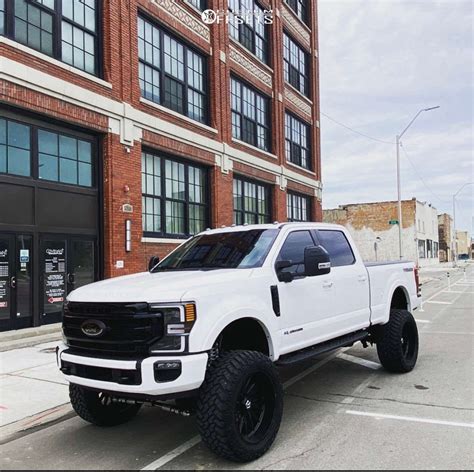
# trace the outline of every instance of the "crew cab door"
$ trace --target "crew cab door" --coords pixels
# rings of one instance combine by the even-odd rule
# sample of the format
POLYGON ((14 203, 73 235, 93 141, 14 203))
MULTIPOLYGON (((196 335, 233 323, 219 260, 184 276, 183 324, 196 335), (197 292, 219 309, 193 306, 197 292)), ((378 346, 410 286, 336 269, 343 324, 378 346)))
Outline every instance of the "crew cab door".
POLYGON ((276 261, 293 261, 291 266, 280 271, 292 273, 293 279, 289 282, 278 281, 278 290, 280 305, 280 316, 281 354, 293 351, 314 344, 319 336, 327 330, 323 327, 325 320, 331 316, 334 297, 332 274, 309 277, 304 276, 304 251, 306 247, 316 245, 314 234, 311 230, 297 230, 289 233, 283 243, 278 254, 276 261))
POLYGON ((333 284, 334 300, 331 310, 330 328, 335 333, 345 334, 366 327, 370 324, 370 313, 369 280, 367 270, 357 251, 353 251, 351 244, 343 231, 334 229, 318 229, 316 233, 319 243, 329 253, 331 264, 331 277, 333 284))

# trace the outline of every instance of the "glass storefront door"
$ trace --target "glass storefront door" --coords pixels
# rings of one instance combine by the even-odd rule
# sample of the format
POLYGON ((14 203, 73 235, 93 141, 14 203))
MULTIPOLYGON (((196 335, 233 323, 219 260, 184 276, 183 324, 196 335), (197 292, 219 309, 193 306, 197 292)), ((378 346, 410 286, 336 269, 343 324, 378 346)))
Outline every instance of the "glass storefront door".
POLYGON ((32 235, 0 233, 0 331, 18 329, 32 326, 33 315, 32 308, 32 268, 33 264, 32 241, 32 235))
POLYGON ((97 280, 96 247, 96 239, 68 236, 42 236, 40 245, 41 259, 40 264, 41 276, 40 302, 41 316, 41 324, 48 324, 61 321, 63 304, 68 294, 73 290, 97 280))

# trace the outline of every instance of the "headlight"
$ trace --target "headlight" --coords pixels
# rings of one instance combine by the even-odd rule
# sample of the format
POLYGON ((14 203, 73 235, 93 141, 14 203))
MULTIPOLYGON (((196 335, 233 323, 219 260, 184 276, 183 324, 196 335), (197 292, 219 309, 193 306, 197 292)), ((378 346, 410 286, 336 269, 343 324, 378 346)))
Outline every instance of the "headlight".
POLYGON ((154 312, 161 313, 163 317, 163 337, 150 347, 150 352, 153 353, 167 352, 171 351, 176 352, 184 352, 187 348, 187 338, 196 320, 196 308, 194 303, 187 304, 168 307, 157 305, 150 305, 150 311, 154 312))

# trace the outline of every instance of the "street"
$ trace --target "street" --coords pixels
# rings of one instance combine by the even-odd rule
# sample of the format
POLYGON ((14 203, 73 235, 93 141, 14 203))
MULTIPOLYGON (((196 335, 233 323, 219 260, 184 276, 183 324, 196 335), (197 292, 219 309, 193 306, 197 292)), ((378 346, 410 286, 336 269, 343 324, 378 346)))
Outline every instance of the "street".
MULTIPOLYGON (((200 441, 194 419, 175 415, 156 408, 144 407, 136 418, 128 424, 108 429, 95 427, 68 413, 44 427, 33 428, 3 440, 0 469, 9 469, 183 469, 472 469, 474 465, 474 312, 474 274, 471 266, 466 273, 458 271, 450 276, 450 288, 446 276, 434 273, 430 282, 423 287, 424 306, 415 313, 420 335, 420 352, 417 366, 413 372, 403 375, 389 374, 380 367, 375 348, 365 349, 359 344, 294 368, 281 370, 286 392, 283 422, 275 443, 268 453, 253 463, 241 465, 223 461, 209 452, 200 441)), ((35 377, 51 383, 51 395, 65 396, 66 387, 52 371, 56 368, 50 356, 48 362, 19 377, 6 373, 2 377, 2 406, 9 395, 24 396, 22 408, 28 409, 36 392, 24 378, 35 377)), ((6 410, 4 424, 17 422, 16 413, 6 410)), ((7 352, 2 362, 5 370, 7 352)), ((41 357, 32 352, 31 359, 41 357)), ((26 364, 18 369, 28 369, 26 364)))

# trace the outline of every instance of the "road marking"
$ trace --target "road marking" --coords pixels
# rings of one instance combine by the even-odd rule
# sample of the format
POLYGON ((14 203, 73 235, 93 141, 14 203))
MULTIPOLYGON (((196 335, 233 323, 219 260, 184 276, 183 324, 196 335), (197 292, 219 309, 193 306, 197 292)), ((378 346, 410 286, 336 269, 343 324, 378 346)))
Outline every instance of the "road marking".
POLYGON ((465 294, 474 294, 474 291, 466 291, 468 290, 461 291, 457 291, 451 290, 453 291, 446 291, 448 290, 444 291, 448 293, 465 294))
POLYGON ((431 321, 430 320, 420 319, 416 319, 416 322, 419 323, 431 323, 431 321))
POLYGON ((474 336, 474 333, 472 332, 462 332, 442 331, 423 331, 423 334, 445 335, 455 335, 470 336, 474 336))
POLYGON ((381 365, 375 362, 350 355, 344 353, 340 353, 337 357, 344 360, 363 366, 374 370, 377 370, 381 368, 381 365))
POLYGON ((198 434, 192 438, 178 447, 174 449, 158 459, 141 469, 142 470, 156 470, 163 466, 191 448, 198 444, 201 440, 200 436, 198 434))
POLYGON ((378 419, 388 419, 413 422, 451 426, 469 428, 474 428, 474 423, 452 422, 425 418, 400 416, 383 414, 365 412, 349 410, 346 410, 346 413, 351 415, 360 416, 372 417, 378 419))
POLYGON ((424 303, 436 304, 451 305, 452 303, 453 302, 439 301, 429 300, 424 303))
MULTIPOLYGON (((156 470, 162 467, 196 445, 201 442, 200 436, 196 435, 186 442, 147 465, 140 470, 156 470)), ((290 379, 283 384, 283 389, 287 389, 295 383, 317 370, 332 360, 336 357, 336 353, 333 353, 294 377, 290 379)), ((349 349, 344 347, 343 352, 349 349)))

